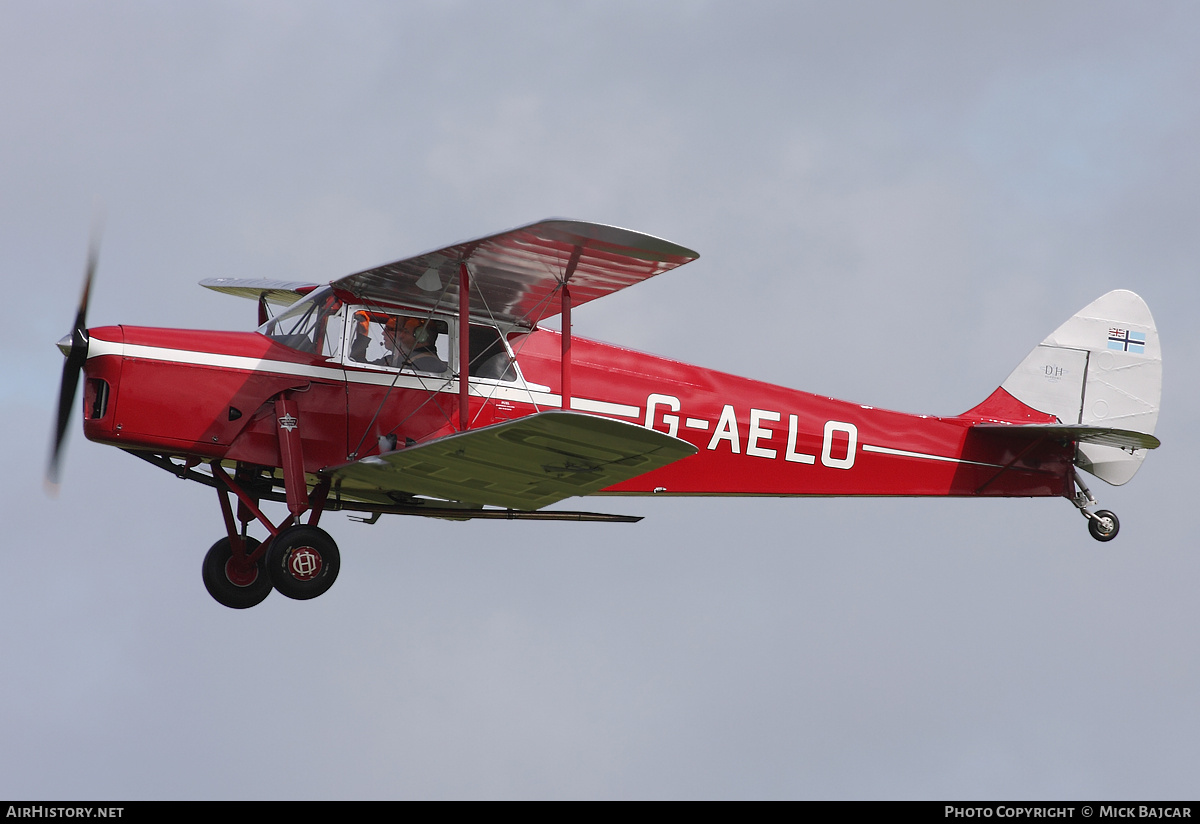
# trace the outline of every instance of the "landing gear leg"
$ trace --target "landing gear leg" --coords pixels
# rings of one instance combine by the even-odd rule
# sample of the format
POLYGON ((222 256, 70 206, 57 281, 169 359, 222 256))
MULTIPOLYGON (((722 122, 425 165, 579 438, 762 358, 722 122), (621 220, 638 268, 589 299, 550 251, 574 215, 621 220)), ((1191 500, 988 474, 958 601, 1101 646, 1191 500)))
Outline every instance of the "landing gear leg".
POLYGON ((285 497, 290 514, 276 525, 258 507, 264 487, 270 492, 275 482, 261 478, 262 467, 239 464, 232 479, 216 459, 209 464, 217 490, 228 537, 217 543, 208 553, 203 568, 205 586, 218 602, 234 608, 245 608, 261 602, 274 588, 290 599, 305 600, 320 596, 333 585, 340 569, 340 554, 334 540, 317 525, 330 491, 330 480, 322 479, 309 491, 304 470, 302 445, 298 430, 300 420, 294 402, 283 392, 275 401, 285 497), (246 526, 255 519, 271 533, 264 545, 246 535, 246 526), (238 500, 236 520, 228 495, 232 493, 238 500), (308 524, 297 523, 305 512, 309 513, 308 524))
POLYGON ((261 603, 271 592, 272 586, 265 562, 265 549, 260 549, 260 542, 245 533, 249 515, 242 512, 243 505, 239 503, 240 531, 235 523, 234 516, 226 491, 218 487, 218 495, 227 530, 227 536, 216 542, 206 554, 202 567, 202 579, 207 590, 218 603, 234 609, 245 609, 261 603))
POLYGON ((1088 507, 1096 507, 1098 503, 1084 483, 1076 476, 1075 483, 1079 490, 1072 501, 1088 521, 1088 529, 1093 538, 1102 542, 1111 541, 1118 533, 1120 524, 1117 516, 1109 510, 1098 510, 1094 512, 1089 511, 1088 507))

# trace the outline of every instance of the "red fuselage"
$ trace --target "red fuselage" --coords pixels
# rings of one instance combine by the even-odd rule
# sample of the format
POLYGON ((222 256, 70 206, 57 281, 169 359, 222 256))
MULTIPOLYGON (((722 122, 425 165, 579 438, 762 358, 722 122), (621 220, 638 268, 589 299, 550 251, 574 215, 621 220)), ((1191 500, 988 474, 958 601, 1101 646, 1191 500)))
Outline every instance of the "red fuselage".
MULTIPOLYGON (((572 410, 635 422, 676 436, 697 446, 698 454, 604 490, 616 494, 730 495, 1072 496, 1074 446, 1048 440, 1032 444, 970 428, 980 421, 1053 423, 1054 417, 1031 410, 1000 391, 963 417, 941 418, 898 413, 796 391, 575 337, 571 352, 572 410)), ((89 439, 126 448, 194 459, 232 461, 271 467, 282 466, 273 399, 288 390, 302 420, 303 470, 311 474, 377 453, 381 435, 395 434, 399 445, 421 443, 459 430, 459 385, 456 378, 434 378, 370 368, 293 349, 257 332, 213 332, 110 326, 91 329, 84 398, 85 434, 89 439)), ((471 378, 470 427, 476 428, 561 406, 561 337, 556 331, 538 330, 509 337, 522 378, 514 382, 471 378)))

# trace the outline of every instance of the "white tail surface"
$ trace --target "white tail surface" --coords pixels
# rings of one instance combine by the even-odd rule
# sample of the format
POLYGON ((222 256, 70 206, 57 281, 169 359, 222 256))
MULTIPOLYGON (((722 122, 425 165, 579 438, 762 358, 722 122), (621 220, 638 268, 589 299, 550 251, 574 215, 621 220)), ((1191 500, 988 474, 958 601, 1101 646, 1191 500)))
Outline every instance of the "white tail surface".
MULTIPOLYGON (((1151 313, 1141 297, 1127 289, 1109 292, 1089 304, 1054 331, 1022 361, 1002 385, 1008 393, 1029 406, 1057 417, 1062 424, 1108 427, 1153 435, 1157 421, 1161 399, 1162 365, 1159 338, 1151 313)), ((1075 465, 1111 484, 1122 485, 1133 477, 1148 450, 1081 442, 1077 449, 1075 465)))

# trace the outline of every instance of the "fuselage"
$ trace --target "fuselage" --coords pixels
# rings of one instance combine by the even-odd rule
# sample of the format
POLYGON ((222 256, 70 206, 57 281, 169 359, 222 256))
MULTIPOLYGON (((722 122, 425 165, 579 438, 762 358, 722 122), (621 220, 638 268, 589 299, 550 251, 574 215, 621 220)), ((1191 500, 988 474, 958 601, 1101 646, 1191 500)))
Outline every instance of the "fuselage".
MULTIPOLYGON (((604 490, 611 494, 726 495, 1071 496, 1074 447, 1047 440, 1025 449, 1019 441, 971 429, 1003 409, 1005 421, 1050 422, 1054 419, 997 392, 987 403, 962 416, 943 418, 894 412, 806 393, 576 337, 571 348, 571 410, 637 423, 678 437, 698 447, 696 455, 604 490)), ((114 326, 91 329, 84 398, 85 434, 90 440, 197 461, 221 461, 281 467, 274 398, 285 391, 297 407, 305 473, 315 476, 327 468, 459 431, 459 393, 455 344, 447 347, 447 370, 439 375, 357 361, 351 355, 349 321, 341 344, 304 351, 259 332, 221 332, 114 326)), ((468 425, 477 428, 562 406, 559 332, 492 330, 518 365, 503 378, 471 376, 468 425)), ((452 321, 447 337, 457 338, 452 321)))

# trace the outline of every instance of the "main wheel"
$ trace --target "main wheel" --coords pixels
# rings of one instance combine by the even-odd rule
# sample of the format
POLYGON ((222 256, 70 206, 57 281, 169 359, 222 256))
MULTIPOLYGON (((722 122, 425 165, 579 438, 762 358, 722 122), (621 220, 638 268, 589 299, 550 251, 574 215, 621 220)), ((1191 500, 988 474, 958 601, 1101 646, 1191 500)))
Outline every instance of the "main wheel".
POLYGON ((1094 517, 1088 519, 1088 529, 1093 538, 1102 542, 1106 542, 1115 538, 1119 530, 1119 520, 1113 512, 1106 510, 1099 510, 1094 513, 1094 517))
MULTIPOLYGON (((245 609, 261 603, 271 592, 272 584, 265 565, 265 559, 261 559, 256 563, 247 563, 244 556, 240 559, 233 556, 231 540, 227 536, 215 543, 206 554, 202 567, 202 576, 207 591, 219 603, 232 609, 245 609)), ((247 536, 245 540, 245 553, 249 556, 259 545, 259 541, 247 536)))
POLYGON ((272 541, 267 553, 267 567, 273 586, 283 595, 300 601, 317 597, 329 589, 336 579, 340 568, 340 554, 334 541, 326 532, 314 526, 298 525, 282 530, 272 541))

